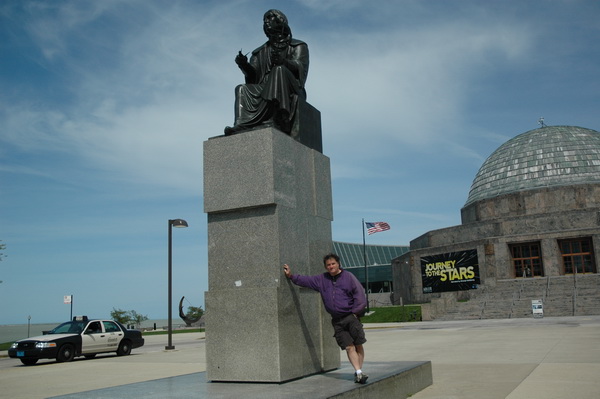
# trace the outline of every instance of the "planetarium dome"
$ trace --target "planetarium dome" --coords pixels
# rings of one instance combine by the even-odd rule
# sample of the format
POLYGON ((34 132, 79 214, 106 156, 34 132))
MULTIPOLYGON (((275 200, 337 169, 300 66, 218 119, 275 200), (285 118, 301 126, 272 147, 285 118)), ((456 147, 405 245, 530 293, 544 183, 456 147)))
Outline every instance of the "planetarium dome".
POLYGON ((519 135, 503 144, 487 158, 479 170, 472 184, 465 207, 479 201, 517 192, 542 188, 584 184, 600 184, 600 133, 594 130, 572 126, 545 126, 519 135))

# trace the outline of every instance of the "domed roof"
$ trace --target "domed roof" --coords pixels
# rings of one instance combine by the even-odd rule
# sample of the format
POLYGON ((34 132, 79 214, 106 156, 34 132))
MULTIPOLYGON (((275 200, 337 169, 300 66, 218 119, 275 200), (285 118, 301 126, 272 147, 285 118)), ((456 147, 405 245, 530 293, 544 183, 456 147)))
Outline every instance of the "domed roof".
POLYGON ((600 183, 600 133, 594 130, 571 126, 547 126, 526 132, 513 138, 502 145, 486 159, 473 181, 465 206, 477 201, 515 192, 554 186, 596 183, 600 183))

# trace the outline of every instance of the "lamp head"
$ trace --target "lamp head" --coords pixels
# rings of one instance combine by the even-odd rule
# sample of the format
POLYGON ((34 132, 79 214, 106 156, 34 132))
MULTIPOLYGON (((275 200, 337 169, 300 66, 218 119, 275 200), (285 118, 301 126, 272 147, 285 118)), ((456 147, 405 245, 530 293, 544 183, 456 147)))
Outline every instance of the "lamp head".
POLYGON ((174 220, 169 220, 170 225, 174 226, 172 227, 183 228, 188 227, 188 225, 186 221, 182 219, 172 219, 174 220))

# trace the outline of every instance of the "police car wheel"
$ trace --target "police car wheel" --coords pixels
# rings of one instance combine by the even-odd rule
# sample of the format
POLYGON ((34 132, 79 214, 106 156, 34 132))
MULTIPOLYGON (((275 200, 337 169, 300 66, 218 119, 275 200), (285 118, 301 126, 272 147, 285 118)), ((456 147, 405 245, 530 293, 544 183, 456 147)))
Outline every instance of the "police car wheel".
POLYGON ((131 352, 131 345, 129 341, 127 340, 123 340, 120 344, 118 350, 117 349, 117 354, 118 356, 122 356, 129 355, 131 352))
POLYGON ((69 362, 73 360, 75 354, 73 345, 69 344, 64 344, 59 350, 56 360, 58 361, 56 362, 69 362))

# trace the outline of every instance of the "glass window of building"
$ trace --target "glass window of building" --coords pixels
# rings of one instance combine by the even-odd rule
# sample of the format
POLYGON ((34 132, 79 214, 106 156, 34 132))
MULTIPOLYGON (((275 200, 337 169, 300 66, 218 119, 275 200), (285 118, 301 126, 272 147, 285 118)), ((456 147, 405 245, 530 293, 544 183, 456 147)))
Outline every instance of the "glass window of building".
POLYGON ((592 240, 588 237, 583 238, 579 238, 559 241, 559 246, 561 253, 563 262, 564 274, 585 273, 595 273, 596 269, 593 252, 592 240))
POLYGON ((541 247, 539 242, 531 242, 527 243, 509 244, 515 275, 516 278, 539 277, 543 277, 543 267, 541 253, 541 247))

